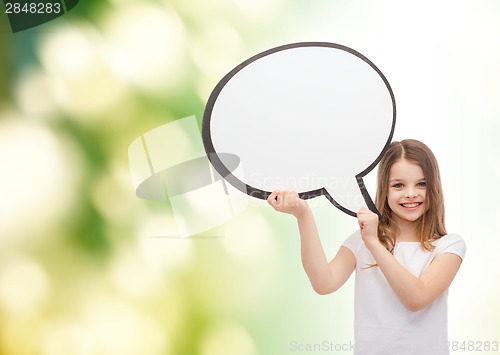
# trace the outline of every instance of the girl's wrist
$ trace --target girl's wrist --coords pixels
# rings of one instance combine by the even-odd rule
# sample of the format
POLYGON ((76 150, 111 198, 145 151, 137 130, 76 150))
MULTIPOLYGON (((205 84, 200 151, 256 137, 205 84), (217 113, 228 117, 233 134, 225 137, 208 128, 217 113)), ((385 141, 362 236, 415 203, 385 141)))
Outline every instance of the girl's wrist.
POLYGON ((378 238, 379 237, 371 237, 373 238, 368 238, 365 240, 364 241, 366 246, 369 251, 371 251, 379 247, 383 247, 378 238))
POLYGON ((297 209, 297 211, 293 214, 294 216, 298 221, 302 219, 307 218, 307 216, 312 214, 311 210, 307 202, 302 200, 303 206, 300 207, 302 208, 297 209))

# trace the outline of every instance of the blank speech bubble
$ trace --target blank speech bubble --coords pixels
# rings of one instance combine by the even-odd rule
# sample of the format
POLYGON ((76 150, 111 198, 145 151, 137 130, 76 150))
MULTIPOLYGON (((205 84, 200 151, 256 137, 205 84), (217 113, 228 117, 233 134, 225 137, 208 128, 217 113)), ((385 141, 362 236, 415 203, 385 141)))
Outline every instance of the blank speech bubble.
POLYGON ((355 216, 357 211, 364 206, 378 213, 364 185, 363 177, 377 165, 392 139, 396 118, 396 108, 394 96, 388 81, 377 67, 363 55, 345 46, 326 42, 303 42, 276 47, 251 57, 233 69, 216 85, 207 102, 202 125, 202 138, 207 155, 216 170, 233 186, 251 196, 265 200, 272 191, 284 189, 298 191, 301 198, 307 199, 323 195, 333 204, 345 213, 355 216), (237 172, 229 170, 222 152, 239 156, 242 169, 237 172))

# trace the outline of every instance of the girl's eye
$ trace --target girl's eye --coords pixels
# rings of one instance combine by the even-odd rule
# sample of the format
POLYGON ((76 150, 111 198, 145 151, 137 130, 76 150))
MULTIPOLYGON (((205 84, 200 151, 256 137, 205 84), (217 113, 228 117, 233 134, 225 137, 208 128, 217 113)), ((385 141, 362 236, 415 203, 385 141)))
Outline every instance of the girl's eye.
POLYGON ((394 186, 394 188, 398 188, 398 189, 403 187, 403 184, 401 183, 398 183, 394 184, 393 188, 394 186))
POLYGON ((422 182, 424 181, 420 182, 417 184, 417 186, 422 187, 426 187, 426 182, 422 182))

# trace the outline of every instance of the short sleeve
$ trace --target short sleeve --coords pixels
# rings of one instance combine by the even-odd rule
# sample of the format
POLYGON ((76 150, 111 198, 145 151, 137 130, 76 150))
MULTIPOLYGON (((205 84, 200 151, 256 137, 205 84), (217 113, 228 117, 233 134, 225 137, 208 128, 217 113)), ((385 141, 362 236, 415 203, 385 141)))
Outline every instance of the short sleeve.
POLYGON ((466 246, 465 242, 460 235, 456 234, 449 234, 440 238, 436 243, 436 249, 437 254, 446 253, 444 252, 451 253, 458 255, 463 261, 466 253, 466 246))
POLYGON ((361 238, 361 235, 359 230, 358 230, 352 234, 340 245, 346 247, 352 251, 354 255, 357 255, 357 253, 363 242, 361 238))

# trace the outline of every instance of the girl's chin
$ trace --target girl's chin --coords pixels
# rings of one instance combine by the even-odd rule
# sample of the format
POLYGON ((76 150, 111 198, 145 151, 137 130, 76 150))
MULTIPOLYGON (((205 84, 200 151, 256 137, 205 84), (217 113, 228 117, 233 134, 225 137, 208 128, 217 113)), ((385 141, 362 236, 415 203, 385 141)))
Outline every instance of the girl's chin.
POLYGON ((416 222, 421 218, 423 214, 419 211, 404 211, 406 210, 401 211, 397 210, 395 214, 399 220, 409 222, 416 222))

